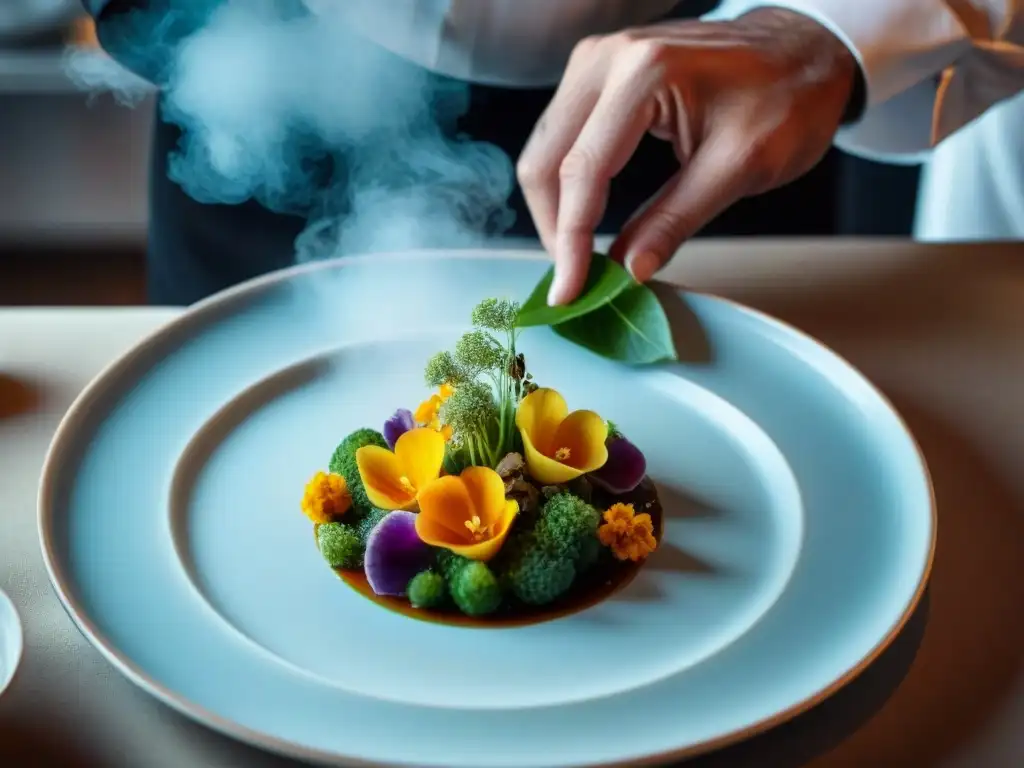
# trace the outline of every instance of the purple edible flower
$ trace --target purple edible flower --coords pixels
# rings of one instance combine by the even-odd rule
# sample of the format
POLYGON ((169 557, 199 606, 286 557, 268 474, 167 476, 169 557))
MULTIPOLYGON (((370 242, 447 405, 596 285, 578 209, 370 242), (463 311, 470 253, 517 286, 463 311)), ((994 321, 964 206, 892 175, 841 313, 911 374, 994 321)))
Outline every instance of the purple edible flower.
POLYGON ((385 422, 383 429, 383 435, 390 449, 394 450, 396 442, 401 435, 415 427, 412 411, 403 408, 397 410, 392 417, 385 422))
POLYGON ((618 495, 630 492, 638 486, 646 474, 646 461, 644 455, 637 447, 624 437, 616 436, 607 443, 608 459, 603 466, 589 475, 590 479, 596 484, 613 494, 618 495))
POLYGON ((433 561, 433 553, 429 546, 421 541, 416 531, 416 513, 397 510, 389 513, 373 528, 368 537, 364 558, 364 568, 368 583, 376 595, 403 596, 410 581, 416 574, 428 568, 433 561))

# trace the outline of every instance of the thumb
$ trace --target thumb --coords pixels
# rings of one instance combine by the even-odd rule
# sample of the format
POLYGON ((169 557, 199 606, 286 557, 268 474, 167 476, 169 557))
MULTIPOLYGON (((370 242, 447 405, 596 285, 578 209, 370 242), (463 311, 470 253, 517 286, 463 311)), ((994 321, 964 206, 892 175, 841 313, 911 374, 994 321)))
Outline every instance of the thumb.
POLYGON ((740 161, 742 154, 734 151, 732 142, 706 141, 695 152, 688 163, 657 193, 653 199, 626 224, 613 246, 612 257, 622 261, 638 282, 646 282, 672 258, 681 245, 720 213, 747 194, 751 187, 747 182, 747 164, 740 161))

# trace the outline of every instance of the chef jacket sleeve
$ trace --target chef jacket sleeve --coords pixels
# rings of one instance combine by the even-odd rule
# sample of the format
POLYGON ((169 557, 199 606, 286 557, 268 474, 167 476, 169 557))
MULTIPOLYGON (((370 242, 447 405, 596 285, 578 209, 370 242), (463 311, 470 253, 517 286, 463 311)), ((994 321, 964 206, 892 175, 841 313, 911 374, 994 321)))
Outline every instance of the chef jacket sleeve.
POLYGON ((849 48, 860 64, 866 87, 866 107, 858 121, 839 130, 835 145, 858 156, 893 162, 919 162, 932 147, 998 103, 1024 90, 1024 0, 724 0, 719 9, 705 18, 732 18, 756 7, 784 7, 809 16, 833 32, 849 48))

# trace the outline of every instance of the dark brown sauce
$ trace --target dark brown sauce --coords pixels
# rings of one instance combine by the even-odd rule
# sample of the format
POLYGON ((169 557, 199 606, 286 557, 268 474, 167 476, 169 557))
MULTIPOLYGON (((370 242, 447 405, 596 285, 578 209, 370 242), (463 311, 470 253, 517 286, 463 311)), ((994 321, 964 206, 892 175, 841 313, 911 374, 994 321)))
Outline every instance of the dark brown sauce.
MULTIPOLYGON (((639 563, 603 560, 577 579, 567 594, 550 605, 537 607, 514 604, 503 605, 497 612, 481 617, 470 617, 453 608, 444 610, 415 608, 404 597, 377 596, 369 585, 363 570, 334 569, 341 580, 367 599, 394 612, 419 620, 456 626, 484 628, 505 628, 536 624, 568 616, 593 607, 629 585, 643 566, 643 562, 639 563)), ((664 514, 654 484, 647 477, 639 487, 629 494, 614 496, 595 490, 593 502, 602 511, 617 502, 633 504, 637 514, 645 512, 651 515, 656 540, 661 543, 664 527, 664 514)))

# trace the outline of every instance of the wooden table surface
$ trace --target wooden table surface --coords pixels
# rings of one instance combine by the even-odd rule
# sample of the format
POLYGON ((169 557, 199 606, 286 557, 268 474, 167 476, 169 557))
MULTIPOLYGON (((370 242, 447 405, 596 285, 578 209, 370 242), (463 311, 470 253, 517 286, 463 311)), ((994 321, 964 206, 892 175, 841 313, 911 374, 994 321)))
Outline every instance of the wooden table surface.
POLYGON ((120 247, 108 250, 91 248, 73 249, 52 249, 7 244, 0 247, 0 306, 112 306, 139 305, 145 303, 144 245, 140 243, 134 247, 120 247))

